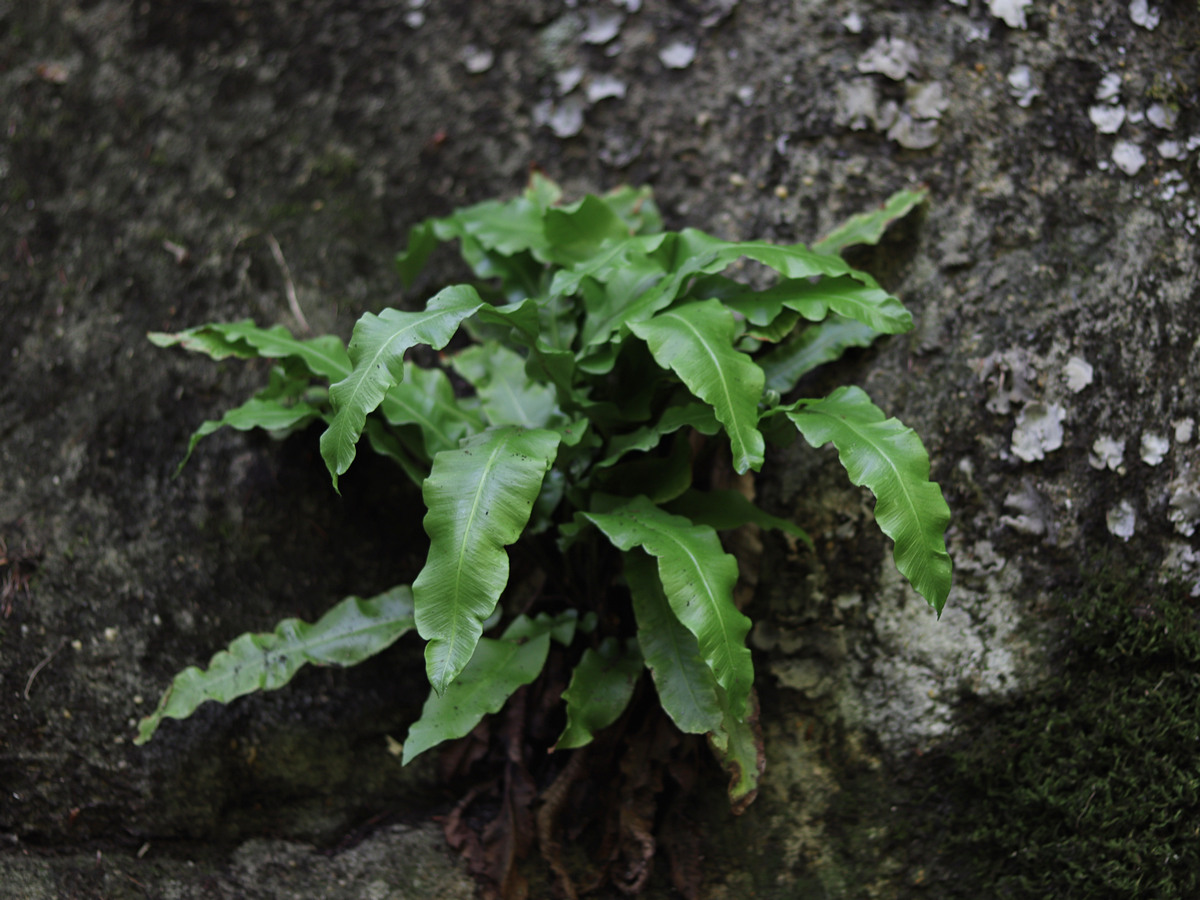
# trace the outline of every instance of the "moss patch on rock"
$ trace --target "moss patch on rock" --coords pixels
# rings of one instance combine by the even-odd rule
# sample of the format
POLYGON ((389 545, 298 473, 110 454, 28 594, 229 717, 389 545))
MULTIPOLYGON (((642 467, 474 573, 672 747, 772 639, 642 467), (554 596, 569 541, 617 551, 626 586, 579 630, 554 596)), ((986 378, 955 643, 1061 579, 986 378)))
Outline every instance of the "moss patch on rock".
POLYGON ((1065 629, 1055 676, 1040 688, 1005 703, 966 703, 953 740, 923 756, 850 780, 831 810, 830 829, 844 836, 848 870, 872 873, 874 892, 882 896, 968 897, 982 892, 994 897, 1195 897, 1200 889, 1200 719, 1200 601, 1178 585, 1157 586, 1141 570, 1111 566, 1075 595, 1057 601, 1065 629))

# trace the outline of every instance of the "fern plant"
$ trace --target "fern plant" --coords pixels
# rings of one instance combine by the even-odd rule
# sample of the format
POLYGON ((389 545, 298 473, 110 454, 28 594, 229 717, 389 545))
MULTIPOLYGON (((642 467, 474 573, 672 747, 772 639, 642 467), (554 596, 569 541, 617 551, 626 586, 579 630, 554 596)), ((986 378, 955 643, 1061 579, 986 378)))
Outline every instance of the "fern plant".
POLYGON ((139 730, 138 743, 148 741, 165 718, 185 718, 202 703, 280 687, 305 663, 354 665, 415 629, 424 640, 430 695, 402 747, 405 763, 441 742, 462 737, 541 673, 552 641, 567 647, 574 662, 557 749, 580 747, 620 717, 647 669, 663 709, 681 731, 704 735, 731 775, 730 797, 738 810, 753 798, 762 769, 748 619, 734 602, 739 563, 723 547, 720 532, 750 524, 779 530, 810 544, 802 528, 762 511, 737 490, 711 487, 714 458, 743 476, 764 466, 767 440, 785 444, 798 433, 815 448, 832 442, 851 481, 874 492, 876 522, 893 541, 897 568, 939 614, 950 590, 951 564, 942 538, 950 515, 916 433, 884 415, 858 387, 843 387, 822 398, 783 399, 805 373, 880 335, 907 331, 913 320, 899 301, 836 255, 847 246, 877 241, 887 223, 923 200, 923 191, 902 191, 877 212, 857 217, 814 247, 725 242, 698 230, 665 231, 648 189, 625 189, 563 205, 558 186, 538 176, 512 201, 482 203, 418 225, 396 261, 401 278, 411 285, 437 243, 456 241, 476 281, 447 287, 417 310, 386 309, 361 316, 346 347, 335 335, 299 340, 281 326, 262 328, 247 320, 149 336, 159 346, 176 345, 214 357, 274 359, 267 386, 219 420, 202 423, 187 449, 222 426, 286 433, 321 422, 320 451, 334 483, 350 468, 362 436, 422 489, 428 560, 414 582, 369 599, 346 598, 314 624, 285 619, 272 634, 243 634, 208 664, 181 672, 139 730), (504 608, 511 544, 533 544, 558 586, 530 609, 504 608), (420 367, 405 354, 419 344, 442 352, 436 365, 420 367), (740 281, 745 259, 761 264, 757 275, 740 281))

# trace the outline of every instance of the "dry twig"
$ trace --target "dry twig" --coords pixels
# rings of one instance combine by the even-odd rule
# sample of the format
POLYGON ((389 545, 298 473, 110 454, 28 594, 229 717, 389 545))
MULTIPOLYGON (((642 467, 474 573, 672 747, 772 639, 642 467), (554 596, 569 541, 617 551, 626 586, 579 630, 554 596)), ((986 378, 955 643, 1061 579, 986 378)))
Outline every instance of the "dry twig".
POLYGON ((299 305, 298 298, 290 271, 278 242, 272 234, 268 232, 265 237, 272 254, 280 268, 284 278, 285 292, 290 310, 295 318, 301 330, 306 333, 310 330, 305 317, 299 305))

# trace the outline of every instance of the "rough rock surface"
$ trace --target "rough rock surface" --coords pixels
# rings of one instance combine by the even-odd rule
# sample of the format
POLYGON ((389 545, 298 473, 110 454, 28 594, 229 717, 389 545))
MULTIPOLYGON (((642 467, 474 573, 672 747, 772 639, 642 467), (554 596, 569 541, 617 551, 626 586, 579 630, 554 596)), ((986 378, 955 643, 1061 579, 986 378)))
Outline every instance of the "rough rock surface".
POLYGON ((449 807, 429 764, 403 769, 387 749, 419 709, 420 651, 408 643, 352 671, 305 672, 288 689, 170 723, 147 748, 132 747, 132 725, 180 666, 201 662, 236 635, 410 578, 423 555, 411 491, 378 489, 371 463, 358 464, 335 502, 311 442, 219 433, 177 479, 171 477, 192 428, 244 396, 263 373, 153 349, 144 333, 245 316, 296 327, 285 296, 288 280, 312 329, 347 334, 357 316, 397 298, 389 260, 419 218, 520 188, 534 164, 575 193, 650 182, 669 221, 737 239, 810 240, 907 184, 930 185, 929 207, 861 260, 914 309, 918 329, 847 360, 837 371, 923 435, 956 518, 950 536, 958 582, 940 623, 897 578, 870 523, 870 500, 846 485, 830 455, 794 448, 758 486, 771 510, 795 515, 818 540, 814 556, 769 539, 754 612, 769 766, 762 797, 739 821, 709 808, 704 897, 905 896, 924 880, 924 850, 879 827, 837 821, 838 798, 856 772, 898 772, 953 733, 964 698, 998 698, 1042 681, 1054 625, 1046 605, 1085 579, 1090 560, 1127 545, 1164 573, 1200 582, 1200 446, 1197 441, 1200 17, 1194 3, 1046 3, 699 2, 232 0, 0 0, 0 537, 31 578, 0 618, 0 895, 18 897, 402 897, 470 895, 462 870, 435 838, 431 817, 449 807))

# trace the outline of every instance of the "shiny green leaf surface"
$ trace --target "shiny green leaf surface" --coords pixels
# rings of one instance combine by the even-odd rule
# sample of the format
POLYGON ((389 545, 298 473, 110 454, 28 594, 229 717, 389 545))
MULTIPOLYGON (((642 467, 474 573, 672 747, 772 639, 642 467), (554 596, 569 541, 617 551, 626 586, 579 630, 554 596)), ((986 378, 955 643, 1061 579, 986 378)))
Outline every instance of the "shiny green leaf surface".
POLYGON ((888 419, 858 387, 839 388, 823 400, 800 400, 785 412, 807 441, 816 448, 832 441, 852 483, 868 487, 877 497, 875 516, 879 528, 895 542, 894 556, 898 569, 940 615, 951 587, 951 564, 943 537, 950 520, 950 512, 939 487, 929 480, 930 461, 917 434, 894 418, 888 419))
POLYGON ((527 524, 545 476, 556 455, 561 436, 557 432, 509 427, 485 431, 463 442, 460 449, 441 452, 434 457, 432 469, 422 488, 428 512, 423 523, 431 542, 426 564, 413 584, 416 623, 421 636, 427 640, 426 663, 430 684, 440 694, 468 663, 482 632, 482 624, 491 614, 508 580, 509 562, 505 547, 515 542, 527 524))
POLYGON ((605 513, 582 513, 583 517, 597 526, 617 548, 626 551, 639 547, 657 559, 659 578, 676 618, 696 637, 701 653, 721 686, 728 692, 735 716, 744 714, 753 678, 753 665, 745 640, 751 623, 733 604, 733 588, 737 578, 737 563, 733 557, 725 553, 715 532, 681 517, 671 515, 644 498, 634 498, 605 513))
POLYGON ((514 351, 493 341, 469 347, 451 358, 450 363, 455 372, 474 387, 482 402, 481 412, 492 426, 514 425, 529 428, 555 427, 563 418, 557 407, 557 394, 552 386, 532 380, 527 373, 525 359, 514 351))
POLYGON ((637 637, 646 665, 650 670, 662 707, 682 732, 702 734, 720 728, 723 714, 718 699, 718 686, 700 651, 696 638, 676 617, 665 594, 653 559, 643 552, 635 550, 624 554, 624 573, 630 589, 638 628, 637 637))
POLYGON ((498 712, 517 689, 532 682, 542 670, 549 647, 550 635, 545 632, 527 641, 481 638, 469 663, 457 677, 440 692, 432 691, 425 703, 420 718, 411 727, 403 748, 402 760, 405 765, 420 754, 441 742, 466 736, 481 721, 484 715, 498 712))
POLYGON ((349 356, 354 368, 344 379, 332 385, 330 394, 335 416, 320 441, 321 453, 334 480, 348 469, 355 457, 355 446, 364 426, 366 415, 378 407, 391 387, 402 380, 404 373, 404 353, 413 346, 423 343, 439 350, 449 341, 462 321, 483 305, 478 292, 468 285, 444 289, 419 312, 404 312, 387 308, 378 315, 367 313, 357 322, 349 347, 349 356))
POLYGON ((456 397, 448 376, 442 370, 434 368, 426 369, 405 361, 403 380, 389 389, 380 410, 391 425, 415 424, 420 429, 428 458, 443 450, 455 449, 463 438, 482 431, 486 425, 481 416, 456 397))
POLYGON ((873 282, 865 283, 858 278, 844 275, 812 281, 805 279, 787 279, 764 291, 744 293, 723 302, 731 309, 745 315, 750 322, 763 326, 776 320, 784 310, 793 310, 808 321, 821 322, 831 312, 862 323, 880 332, 898 334, 912 329, 912 316, 900 302, 873 282))
POLYGON ((250 319, 237 322, 208 324, 174 334, 152 333, 148 336, 152 343, 160 347, 179 346, 192 351, 201 352, 217 360, 233 356, 240 358, 268 358, 277 359, 294 358, 301 361, 312 373, 333 381, 345 377, 350 371, 349 357, 339 338, 329 335, 303 340, 296 339, 282 324, 262 329, 250 319))
POLYGON ((642 658, 635 639, 629 639, 623 643, 614 637, 607 637, 597 649, 587 648, 575 669, 569 685, 563 696, 566 705, 567 723, 554 749, 569 749, 581 747, 591 742, 597 732, 611 725, 624 711, 632 698, 634 689, 643 668, 642 658))
POLYGON ((802 376, 823 364, 839 360, 848 348, 870 346, 881 334, 874 329, 855 320, 832 317, 806 329, 764 355, 758 360, 765 374, 767 388, 782 393, 790 391, 802 376))
POLYGON ((204 421, 192 435, 185 455, 176 469, 176 476, 182 470, 201 439, 226 426, 243 431, 259 428, 270 431, 280 431, 297 427, 321 417, 321 410, 306 403, 287 404, 280 401, 255 397, 226 413, 221 419, 204 421))
MULTIPOLYGON (((281 436, 319 418, 327 424, 319 449, 335 484, 351 464, 361 437, 421 487, 429 551, 404 607, 354 650, 348 613, 364 607, 342 604, 314 626, 284 624, 276 635, 244 635, 209 667, 183 672, 139 740, 147 739, 163 716, 185 716, 203 701, 279 685, 302 663, 356 661, 409 628, 425 637, 425 669, 432 691, 402 750, 405 763, 444 741, 461 738, 529 685, 529 750, 543 752, 549 702, 566 705, 558 749, 583 747, 608 728, 642 727, 641 670, 649 668, 659 703, 680 730, 706 737, 729 778, 730 806, 740 813, 756 796, 764 762, 746 617, 733 602, 739 562, 720 543, 746 535, 717 534, 751 525, 779 530, 814 549, 801 526, 755 507, 750 473, 766 465, 765 445, 834 444, 851 481, 875 491, 877 523, 895 542, 896 565, 939 612, 950 588, 950 561, 943 541, 949 515, 919 439, 853 388, 780 406, 804 375, 885 333, 906 332, 914 322, 900 301, 836 254, 849 246, 879 242, 889 224, 924 200, 924 190, 898 192, 880 209, 851 219, 815 246, 727 241, 694 228, 667 232, 647 187, 565 199, 558 185, 536 172, 518 197, 474 204, 414 226, 395 264, 403 281, 413 283, 440 243, 453 243, 475 281, 446 288, 418 309, 428 285, 406 298, 407 308, 365 314, 346 348, 336 336, 299 340, 280 325, 262 329, 249 320, 150 336, 160 346, 180 346, 218 358, 274 358, 269 384, 249 401, 197 429, 188 450, 217 427, 262 428, 281 436), (579 632, 587 635, 586 647, 569 646, 579 632)), ((402 565, 411 548, 380 545, 402 565)))
POLYGON ((349 596, 311 625, 297 619, 283 619, 272 633, 242 634, 225 650, 213 656, 207 669, 191 667, 177 675, 152 714, 141 721, 136 744, 148 742, 164 718, 186 719, 201 703, 211 700, 224 703, 257 690, 275 690, 285 685, 305 664, 351 666, 380 652, 414 627, 412 594, 408 586, 399 586, 367 600, 349 596))
POLYGON ((631 324, 632 333, 645 340, 658 364, 675 372, 696 397, 710 405, 730 440, 735 470, 740 473, 760 468, 763 462, 764 440, 757 427, 758 407, 764 384, 763 372, 748 356, 734 348, 735 322, 732 314, 716 299, 683 305, 659 314, 649 320, 631 324))
POLYGON ((825 254, 838 254, 849 246, 878 243, 890 223, 904 216, 927 199, 929 192, 927 188, 922 187, 914 190, 902 190, 895 193, 877 209, 853 216, 826 237, 813 245, 813 252, 825 254))

